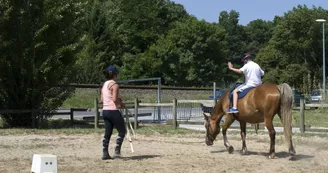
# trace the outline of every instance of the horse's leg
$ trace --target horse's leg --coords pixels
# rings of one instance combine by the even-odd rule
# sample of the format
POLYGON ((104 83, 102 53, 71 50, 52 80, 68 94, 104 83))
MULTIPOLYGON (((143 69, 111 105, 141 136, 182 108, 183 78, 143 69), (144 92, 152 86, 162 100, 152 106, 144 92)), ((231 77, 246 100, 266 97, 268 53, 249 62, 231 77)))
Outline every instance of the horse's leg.
POLYGON ((224 140, 224 144, 227 149, 230 155, 234 150, 233 148, 230 144, 227 139, 226 132, 227 130, 231 125, 234 121, 233 114, 226 114, 226 115, 223 127, 222 128, 222 132, 224 140))
POLYGON ((246 122, 240 122, 240 128, 241 132, 240 133, 242 140, 242 147, 241 154, 245 155, 246 154, 247 154, 246 139, 246 122))
POLYGON ((269 118, 265 118, 265 123, 269 133, 270 139, 270 145, 269 158, 274 159, 275 155, 275 138, 276 134, 275 129, 274 129, 272 120, 273 118, 271 117, 269 118))

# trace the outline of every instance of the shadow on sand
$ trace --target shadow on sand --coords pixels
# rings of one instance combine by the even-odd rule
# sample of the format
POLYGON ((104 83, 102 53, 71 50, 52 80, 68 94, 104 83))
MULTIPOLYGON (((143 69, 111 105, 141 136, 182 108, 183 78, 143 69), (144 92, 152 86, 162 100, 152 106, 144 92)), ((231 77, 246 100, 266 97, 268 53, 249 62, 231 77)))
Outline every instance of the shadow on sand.
POLYGON ((128 160, 141 160, 153 158, 162 157, 159 155, 139 155, 137 156, 126 157, 122 157, 119 159, 128 160))
MULTIPOLYGON (((301 154, 297 154, 293 156, 289 156, 291 155, 287 152, 277 152, 276 154, 276 158, 289 158, 289 160, 294 161, 305 159, 313 158, 315 156, 301 154)), ((269 153, 263 152, 258 152, 248 151, 248 154, 246 155, 257 155, 264 156, 268 158, 269 157, 269 153)))
MULTIPOLYGON (((315 156, 301 154, 297 154, 293 156, 289 156, 291 155, 287 152, 277 152, 276 155, 276 159, 283 158, 289 158, 289 160, 294 161, 305 159, 313 158, 315 156)), ((269 153, 267 152, 260 152, 248 151, 246 155, 246 156, 250 155, 254 155, 263 156, 267 158, 269 157, 269 153)), ((212 153, 227 153, 229 152, 225 149, 221 149, 223 150, 219 150, 209 151, 212 153)), ((233 154, 240 154, 240 152, 235 150, 233 154)))

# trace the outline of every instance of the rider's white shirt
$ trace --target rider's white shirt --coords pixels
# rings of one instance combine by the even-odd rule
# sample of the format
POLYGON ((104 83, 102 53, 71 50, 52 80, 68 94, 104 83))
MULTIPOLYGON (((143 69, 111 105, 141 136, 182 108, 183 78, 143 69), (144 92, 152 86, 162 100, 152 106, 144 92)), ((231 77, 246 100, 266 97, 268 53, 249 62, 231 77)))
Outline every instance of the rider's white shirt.
POLYGON ((264 74, 264 72, 257 63, 253 62, 254 61, 250 61, 247 63, 241 68, 240 69, 245 75, 245 83, 247 86, 251 86, 255 87, 261 84, 262 84, 262 82, 261 78, 264 74))

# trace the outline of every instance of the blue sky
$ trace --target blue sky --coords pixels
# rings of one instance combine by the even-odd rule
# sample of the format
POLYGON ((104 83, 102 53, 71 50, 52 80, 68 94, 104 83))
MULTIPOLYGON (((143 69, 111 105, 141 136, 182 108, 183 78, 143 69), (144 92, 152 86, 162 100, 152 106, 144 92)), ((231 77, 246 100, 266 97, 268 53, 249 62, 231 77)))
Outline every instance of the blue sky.
POLYGON ((317 7, 321 6, 325 9, 328 9, 328 0, 247 0, 187 0, 170 0, 184 6, 188 13, 200 19, 204 19, 209 22, 218 22, 218 17, 220 12, 226 10, 226 11, 235 10, 240 13, 239 23, 243 25, 247 25, 251 21, 257 19, 269 20, 273 20, 275 15, 282 16, 286 12, 297 6, 299 4, 303 5, 304 4, 310 8, 314 5, 317 7))

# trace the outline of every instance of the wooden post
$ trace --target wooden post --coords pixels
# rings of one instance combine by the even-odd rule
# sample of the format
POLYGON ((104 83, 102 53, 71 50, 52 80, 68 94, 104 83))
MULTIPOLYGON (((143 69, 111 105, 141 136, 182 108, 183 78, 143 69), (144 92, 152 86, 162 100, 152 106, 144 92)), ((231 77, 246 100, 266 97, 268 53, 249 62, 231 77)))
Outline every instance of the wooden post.
POLYGON ((174 129, 177 129, 178 125, 177 120, 177 99, 175 99, 177 98, 173 99, 173 111, 172 109, 173 115, 173 125, 174 129))
POLYGON ((94 108, 95 109, 94 112, 95 110, 94 114, 95 118, 94 119, 94 126, 96 130, 98 128, 99 120, 99 116, 98 107, 99 109, 98 104, 98 98, 95 99, 94 108))
POLYGON ((134 129, 135 131, 138 127, 138 122, 137 124, 138 120, 138 98, 135 98, 134 107, 134 129))
POLYGON ((74 121, 74 116, 73 118, 74 114, 74 110, 72 107, 70 110, 70 126, 73 127, 74 121))
POLYGON ((124 113, 125 114, 127 129, 129 125, 129 116, 127 108, 125 108, 124 111, 124 113))
POLYGON ((300 132, 303 133, 305 132, 304 115, 304 113, 305 107, 304 100, 302 97, 300 100, 300 132))
POLYGON ((258 134, 259 126, 259 124, 255 124, 254 128, 255 126, 255 130, 256 134, 258 134))

